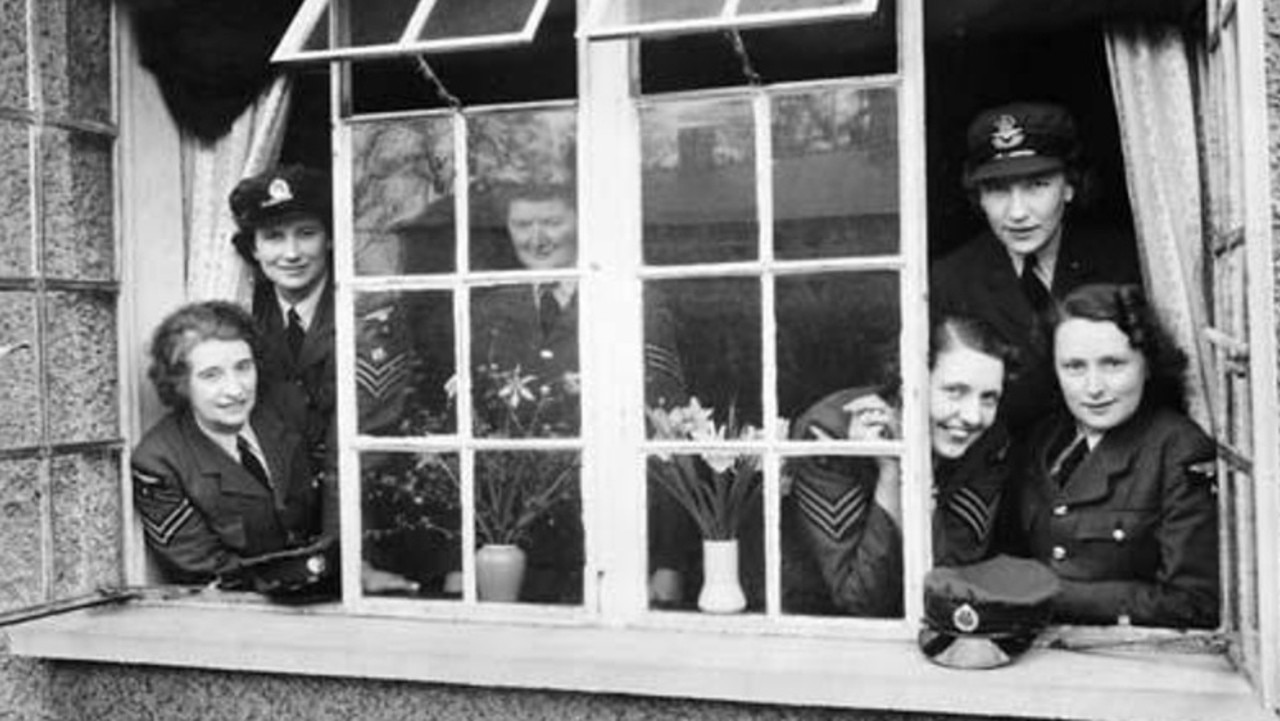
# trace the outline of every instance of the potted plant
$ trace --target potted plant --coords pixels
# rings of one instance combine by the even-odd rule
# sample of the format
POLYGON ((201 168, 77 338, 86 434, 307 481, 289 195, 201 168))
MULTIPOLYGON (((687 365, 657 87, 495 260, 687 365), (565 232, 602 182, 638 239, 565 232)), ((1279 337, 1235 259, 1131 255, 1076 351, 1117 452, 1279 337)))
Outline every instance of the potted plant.
MULTIPOLYGON (((698 608, 710 613, 737 613, 747 606, 738 573, 738 530, 749 508, 759 495, 762 480, 759 455, 720 450, 703 450, 693 453, 659 453, 650 463, 653 479, 695 520, 703 539, 704 582, 698 598, 698 608)), ((763 432, 751 425, 739 426, 732 406, 725 425, 714 423, 714 408, 703 408, 695 396, 687 405, 670 409, 648 408, 647 413, 655 438, 717 443, 727 440, 759 440, 763 432)))

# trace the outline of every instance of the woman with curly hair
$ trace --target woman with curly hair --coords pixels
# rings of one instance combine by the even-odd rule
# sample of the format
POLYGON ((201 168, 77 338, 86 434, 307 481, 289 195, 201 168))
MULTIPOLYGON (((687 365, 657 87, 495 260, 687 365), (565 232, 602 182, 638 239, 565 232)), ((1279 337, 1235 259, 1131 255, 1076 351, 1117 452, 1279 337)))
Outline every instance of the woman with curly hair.
POLYGON ((1057 621, 1100 624, 1121 623, 1185 628, 1217 626, 1219 615, 1218 507, 1215 496, 1215 445, 1185 413, 1184 371, 1187 359, 1162 327, 1139 289, 1129 285, 1096 284, 1074 290, 1060 303, 1053 336, 1054 367, 1066 403, 1061 412, 1038 425, 1029 438, 1025 482, 1020 503, 1021 528, 1033 556, 1047 563, 1060 577, 1062 590, 1053 602, 1057 621))
POLYGON ((153 334, 149 375, 159 395, 172 411, 146 433, 131 457, 134 498, 149 548, 170 583, 205 583, 216 580, 230 586, 243 585, 245 562, 264 555, 306 546, 324 538, 337 538, 336 491, 311 472, 304 438, 258 403, 259 340, 251 315, 230 302, 210 301, 185 305, 168 316, 153 334))

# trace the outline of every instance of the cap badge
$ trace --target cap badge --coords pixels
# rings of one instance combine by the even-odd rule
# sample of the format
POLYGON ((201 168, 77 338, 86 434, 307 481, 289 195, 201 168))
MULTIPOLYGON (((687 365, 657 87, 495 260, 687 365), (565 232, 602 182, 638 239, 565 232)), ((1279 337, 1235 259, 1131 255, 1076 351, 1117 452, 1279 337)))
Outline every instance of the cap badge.
POLYGON ((288 182, 283 178, 275 178, 270 183, 267 190, 268 194, 268 199, 262 203, 262 207, 268 207, 291 201, 295 198, 288 182))
POLYGON ((965 603, 954 610, 952 617, 952 621, 957 630, 966 633, 971 633, 978 628, 980 621, 980 617, 977 611, 969 604, 965 603))
POLYGON ((1014 116, 1005 113, 994 120, 991 136, 991 145, 995 150, 1004 151, 1019 147, 1025 140, 1025 133, 1014 116))

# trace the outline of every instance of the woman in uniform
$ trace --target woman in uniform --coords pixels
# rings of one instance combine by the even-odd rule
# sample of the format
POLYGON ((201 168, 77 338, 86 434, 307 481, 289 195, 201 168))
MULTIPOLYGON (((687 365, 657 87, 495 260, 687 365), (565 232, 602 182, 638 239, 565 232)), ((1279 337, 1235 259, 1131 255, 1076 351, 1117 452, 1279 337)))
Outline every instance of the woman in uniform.
POLYGON ((1033 556, 1047 563, 1060 577, 1062 589, 1054 602, 1056 620, 1078 623, 1127 623, 1184 628, 1217 626, 1219 616, 1218 511, 1214 488, 1215 448, 1211 439, 1186 415, 1182 375, 1187 360, 1161 327, 1138 287, 1099 283, 1081 287, 1062 300, 1054 329, 1054 364, 1066 407, 1037 427, 1029 440, 1026 484, 1020 504, 1022 528, 1033 556))

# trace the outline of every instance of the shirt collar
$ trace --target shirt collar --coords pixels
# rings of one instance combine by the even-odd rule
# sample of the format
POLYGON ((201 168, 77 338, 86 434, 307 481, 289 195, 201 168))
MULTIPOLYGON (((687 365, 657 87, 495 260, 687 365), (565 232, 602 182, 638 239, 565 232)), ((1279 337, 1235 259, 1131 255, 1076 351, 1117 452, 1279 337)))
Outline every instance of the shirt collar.
POLYGON ((291 308, 298 314, 303 331, 310 330, 318 309, 321 296, 328 281, 326 276, 320 280, 306 297, 295 303, 286 302, 277 292, 275 296, 284 324, 288 326, 288 314, 291 308))
POLYGON ((559 305, 563 308, 567 307, 571 302, 576 292, 577 284, 577 280, 565 280, 548 283, 543 283, 535 284, 534 291, 535 303, 540 301, 541 295, 543 291, 548 285, 553 286, 553 293, 559 305))
POLYGON ((230 457, 239 462, 240 458, 237 443, 238 437, 244 437, 253 452, 265 468, 264 455, 257 436, 250 423, 245 423, 237 433, 224 433, 206 427, 197 416, 195 420, 197 428, 220 448, 226 452, 230 457))
MULTIPOLYGON (((1045 246, 1035 253, 1037 265, 1037 275, 1047 289, 1052 289, 1057 261, 1060 253, 1063 231, 1060 226, 1057 236, 1049 241, 1045 246)), ((1021 277, 1025 260, 1025 256, 1012 252, 1008 252, 1013 263, 1015 274, 1021 277)))

